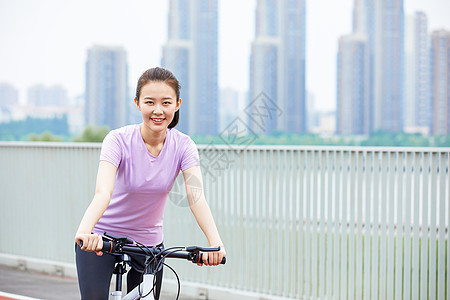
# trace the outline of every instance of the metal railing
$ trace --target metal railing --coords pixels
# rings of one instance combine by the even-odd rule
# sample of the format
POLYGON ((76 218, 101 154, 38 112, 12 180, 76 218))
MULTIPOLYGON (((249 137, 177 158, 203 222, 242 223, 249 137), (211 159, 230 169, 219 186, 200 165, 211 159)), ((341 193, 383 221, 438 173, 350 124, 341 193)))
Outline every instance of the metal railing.
MULTIPOLYGON (((344 299, 449 299, 450 252, 448 231, 450 204, 449 148, 383 148, 343 147, 233 146, 199 145, 205 188, 205 193, 226 246, 229 260, 224 267, 199 270, 178 262, 171 262, 183 279, 230 289, 291 298, 344 299)), ((82 215, 93 195, 100 144, 40 143, 0 143, 0 206, 0 252, 73 263, 73 237, 82 215)), ((165 217, 165 244, 207 243, 189 210, 181 177, 176 182, 168 200, 165 217)))

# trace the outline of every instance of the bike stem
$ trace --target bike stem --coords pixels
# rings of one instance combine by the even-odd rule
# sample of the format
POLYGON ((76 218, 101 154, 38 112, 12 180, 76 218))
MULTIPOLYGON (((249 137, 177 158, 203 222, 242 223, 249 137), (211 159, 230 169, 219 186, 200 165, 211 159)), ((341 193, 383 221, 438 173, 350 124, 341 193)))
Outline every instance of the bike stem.
POLYGON ((116 277, 115 292, 111 294, 114 298, 115 299, 122 299, 122 281, 123 275, 127 272, 126 268, 126 264, 130 261, 130 259, 129 255, 125 254, 121 254, 121 260, 120 258, 121 263, 117 263, 113 273, 114 275, 115 273, 116 277))

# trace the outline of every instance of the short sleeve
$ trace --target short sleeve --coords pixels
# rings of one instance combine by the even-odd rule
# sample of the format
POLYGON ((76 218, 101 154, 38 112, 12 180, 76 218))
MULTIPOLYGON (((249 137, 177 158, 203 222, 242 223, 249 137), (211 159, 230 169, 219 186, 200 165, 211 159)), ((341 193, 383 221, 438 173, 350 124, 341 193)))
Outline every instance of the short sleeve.
POLYGON ((195 166, 200 165, 199 155, 197 147, 193 140, 190 137, 187 142, 183 153, 181 159, 181 170, 183 171, 191 167, 195 166))
POLYGON ((102 145, 100 156, 100 160, 103 161, 107 161, 118 167, 121 161, 122 153, 122 148, 118 136, 111 131, 104 139, 102 145))

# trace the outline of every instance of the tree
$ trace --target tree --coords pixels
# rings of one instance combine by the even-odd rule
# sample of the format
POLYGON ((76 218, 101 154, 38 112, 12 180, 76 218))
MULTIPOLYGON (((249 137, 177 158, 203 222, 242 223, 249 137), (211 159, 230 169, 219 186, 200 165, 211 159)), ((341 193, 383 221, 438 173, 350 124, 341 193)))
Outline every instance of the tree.
POLYGON ((0 123, 0 140, 21 140, 23 141, 30 140, 29 138, 30 134, 41 135, 47 131, 59 136, 69 136, 69 128, 66 114, 65 115, 61 117, 47 118, 36 118, 28 117, 23 120, 19 120, 11 121, 7 123, 0 123))
POLYGON ((419 134, 398 133, 394 133, 381 131, 377 131, 371 135, 369 139, 362 142, 361 143, 362 146, 391 146, 396 147, 400 146, 405 147, 425 147, 429 146, 429 139, 419 134))
POLYGON ((434 141, 433 146, 438 147, 450 147, 450 135, 445 136, 439 135, 441 136, 436 136, 434 137, 434 141))
POLYGON ((33 133, 28 136, 28 140, 31 141, 38 142, 36 141, 51 142, 62 142, 63 140, 64 139, 60 137, 52 134, 51 132, 47 131, 45 131, 45 132, 39 135, 33 133))
POLYGON ((73 141, 76 142, 88 142, 101 143, 110 130, 107 126, 98 126, 88 125, 84 130, 81 135, 74 138, 73 141))

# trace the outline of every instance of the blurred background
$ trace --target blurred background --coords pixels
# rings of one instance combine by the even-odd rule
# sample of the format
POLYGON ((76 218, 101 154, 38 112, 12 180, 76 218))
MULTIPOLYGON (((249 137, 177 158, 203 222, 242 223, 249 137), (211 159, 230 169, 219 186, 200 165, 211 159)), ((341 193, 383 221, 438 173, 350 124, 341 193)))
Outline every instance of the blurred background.
POLYGON ((183 100, 179 130, 191 135, 197 143, 225 143, 221 137, 231 126, 237 135, 256 135, 255 144, 311 144, 421 146, 449 146, 450 116, 449 68, 450 28, 450 2, 443 0, 420 1, 414 0, 377 2, 348 0, 284 1, 185 1, 181 0, 149 1, 68 1, 46 0, 37 2, 24 0, 12 1, 0 0, 0 140, 101 141, 108 130, 142 121, 133 101, 136 82, 142 72, 151 67, 164 66, 173 71, 182 84, 181 96, 183 100), (256 121, 261 94, 273 106, 266 111, 263 122, 256 121))
MULTIPOLYGON (((199 148, 206 195, 226 245, 229 259, 223 269, 194 269, 188 264, 173 264, 183 281, 194 288, 182 288, 198 299, 228 299, 245 294, 247 299, 311 298, 322 299, 449 299, 450 269, 449 225, 450 185, 450 65, 450 2, 446 0, 240 0, 144 0, 116 1, 0 0, 0 183, 0 263, 75 277, 72 236, 93 194, 101 144, 73 143, 68 142, 101 142, 110 129, 142 121, 133 101, 137 79, 148 68, 158 66, 170 68, 181 82, 182 107, 178 129, 192 136, 199 148), (414 148, 279 146, 282 145, 423 146, 414 148), (62 143, 21 143, 1 141, 58 141, 62 143), (55 238, 48 244, 46 234, 55 238)), ((204 238, 180 199, 177 183, 168 199, 165 228, 167 245, 203 244, 204 238)), ((175 291, 174 279, 167 290, 175 291)))

